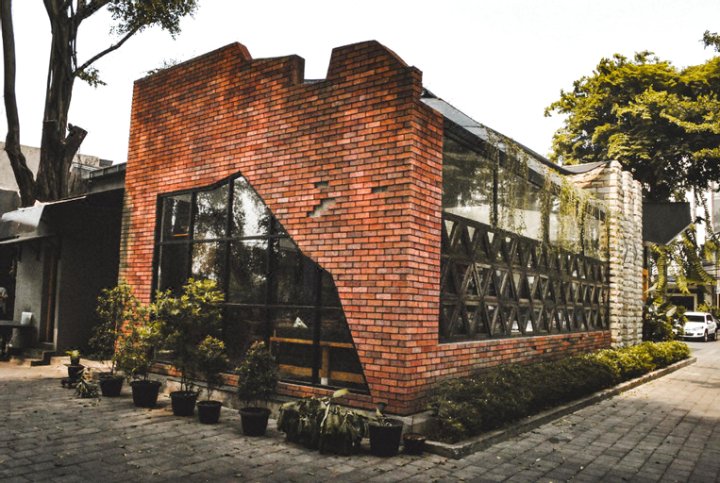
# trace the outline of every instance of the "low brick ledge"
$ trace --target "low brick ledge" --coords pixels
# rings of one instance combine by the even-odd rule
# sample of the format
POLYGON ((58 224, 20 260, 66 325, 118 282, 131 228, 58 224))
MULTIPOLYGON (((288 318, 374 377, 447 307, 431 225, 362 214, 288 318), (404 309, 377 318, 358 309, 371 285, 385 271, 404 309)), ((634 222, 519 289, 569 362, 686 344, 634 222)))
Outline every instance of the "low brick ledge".
POLYGON ((454 459, 459 459, 504 441, 583 408, 607 399, 695 363, 697 358, 691 357, 661 369, 659 369, 632 380, 624 382, 618 385, 564 405, 553 408, 521 420, 511 425, 501 429, 485 433, 479 436, 460 443, 452 444, 426 440, 425 451, 454 459))

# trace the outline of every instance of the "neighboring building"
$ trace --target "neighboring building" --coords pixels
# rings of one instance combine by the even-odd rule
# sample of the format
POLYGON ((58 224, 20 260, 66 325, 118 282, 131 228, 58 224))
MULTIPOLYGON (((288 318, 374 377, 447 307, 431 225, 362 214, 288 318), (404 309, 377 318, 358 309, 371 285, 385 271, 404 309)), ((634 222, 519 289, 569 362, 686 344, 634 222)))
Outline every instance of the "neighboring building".
POLYGON ((486 366, 550 358, 639 341, 642 303, 641 187, 615 162, 565 170, 471 119, 423 88, 420 72, 374 41, 334 49, 326 80, 304 80, 303 59, 296 56, 253 60, 245 47, 235 43, 135 82, 127 170, 120 274, 146 303, 155 289, 178 289, 189 276, 216 279, 225 293, 224 339, 235 361, 253 339, 267 339, 279 361, 283 380, 279 392, 289 395, 326 394, 331 387, 350 387, 352 404, 366 408, 385 401, 390 412, 406 414, 423 409, 427 392, 442 378, 467 375, 486 366), (571 187, 574 182, 587 188, 592 198, 571 187))
MULTIPOLYGON (((67 199, 16 209, 19 201, 17 190, 7 159, 0 159, 0 170, 2 190, 12 202, 0 221, 0 283, 8 292, 9 296, 5 310, 0 319, 20 321, 23 313, 31 314, 32 329, 27 335, 17 329, 10 343, 16 353, 38 348, 47 354, 60 353, 73 348, 86 349, 91 329, 95 322, 95 302, 102 288, 114 286, 117 281, 121 217, 124 187, 124 165, 113 165, 95 157, 79 155, 74 163, 71 178, 73 196, 67 199)), ((39 156, 39 149, 23 147, 29 165, 35 172, 39 156)))

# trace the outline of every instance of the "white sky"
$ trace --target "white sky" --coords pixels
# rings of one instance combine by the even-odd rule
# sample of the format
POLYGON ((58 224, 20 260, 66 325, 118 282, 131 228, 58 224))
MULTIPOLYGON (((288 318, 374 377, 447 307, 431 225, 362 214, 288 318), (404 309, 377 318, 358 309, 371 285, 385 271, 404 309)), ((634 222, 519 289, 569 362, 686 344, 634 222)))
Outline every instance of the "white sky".
MULTIPOLYGON (((544 108, 559 97, 560 89, 570 89, 574 80, 591 73, 601 57, 619 53, 629 56, 639 50, 649 50, 681 67, 700 63, 714 55, 699 42, 705 30, 720 31, 720 0, 447 0, 434 2, 417 0, 366 0, 352 3, 338 0, 277 1, 201 0, 196 16, 183 21, 183 31, 174 42, 168 34, 154 29, 138 35, 117 51, 96 64, 108 85, 94 89, 77 81, 69 121, 90 131, 80 151, 118 162, 126 160, 133 81, 169 59, 185 60, 235 41, 245 44, 254 58, 299 54, 306 62, 306 78, 324 78, 332 48, 365 40, 376 39, 423 72, 424 86, 475 119, 546 155, 550 150, 552 133, 561 125, 560 117, 544 118, 544 108)), ((15 0, 14 8, 18 66, 18 102, 21 119, 21 143, 39 147, 49 44, 49 24, 40 0, 15 0)), ((78 45, 80 62, 108 45, 109 17, 97 14, 81 26, 78 45)), ((3 105, 0 133, 4 141, 6 126, 3 105)))

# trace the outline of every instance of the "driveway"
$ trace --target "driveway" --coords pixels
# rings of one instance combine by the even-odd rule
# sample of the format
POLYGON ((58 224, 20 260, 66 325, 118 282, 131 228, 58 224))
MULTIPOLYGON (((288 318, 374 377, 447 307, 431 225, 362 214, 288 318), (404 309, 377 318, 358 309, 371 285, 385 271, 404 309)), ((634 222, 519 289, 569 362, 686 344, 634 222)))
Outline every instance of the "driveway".
POLYGON ((32 368, 0 363, 0 480, 5 481, 85 481, 323 481, 519 481, 718 481, 720 477, 720 342, 689 343, 699 362, 669 375, 460 460, 450 460, 435 455, 405 456, 383 459, 366 455, 349 457, 325 456, 285 442, 282 435, 272 430, 266 438, 243 437, 236 411, 224 410, 219 426, 203 426, 193 419, 172 416, 167 398, 161 398, 160 407, 152 410, 134 408, 126 390, 125 397, 95 401, 76 399, 58 383, 64 367, 32 368))

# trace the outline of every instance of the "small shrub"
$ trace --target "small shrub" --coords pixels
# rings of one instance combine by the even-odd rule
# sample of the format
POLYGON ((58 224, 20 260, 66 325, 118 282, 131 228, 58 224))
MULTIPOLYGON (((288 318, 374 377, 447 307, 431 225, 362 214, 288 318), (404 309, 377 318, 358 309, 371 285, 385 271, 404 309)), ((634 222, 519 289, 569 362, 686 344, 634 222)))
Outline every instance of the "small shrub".
POLYGON ((430 401, 430 406, 436 417, 438 438, 444 441, 455 442, 533 414, 545 409, 583 397, 621 382, 689 357, 689 348, 682 342, 673 341, 657 343, 645 343, 632 347, 601 350, 591 354, 569 357, 561 360, 524 365, 509 365, 492 368, 472 377, 447 380, 440 383, 430 401))

